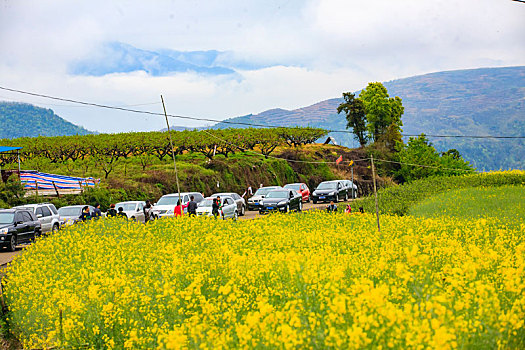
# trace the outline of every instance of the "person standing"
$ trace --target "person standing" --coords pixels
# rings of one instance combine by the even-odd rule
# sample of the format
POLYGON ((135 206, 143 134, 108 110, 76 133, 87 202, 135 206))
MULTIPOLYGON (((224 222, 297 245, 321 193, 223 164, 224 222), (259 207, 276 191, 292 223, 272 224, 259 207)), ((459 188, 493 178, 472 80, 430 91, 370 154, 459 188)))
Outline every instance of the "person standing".
POLYGON ((89 206, 83 206, 81 214, 79 218, 80 219, 84 222, 90 220, 92 218, 91 214, 89 210, 89 206))
POLYGON ((175 217, 182 217, 184 214, 184 209, 188 207, 189 203, 182 205, 180 199, 179 199, 175 208, 174 209, 174 213, 175 217))
POLYGON ((101 209, 100 208, 100 204, 98 203, 96 203, 94 207, 95 207, 92 217, 95 219, 99 219, 102 215, 101 209))
POLYGON ((117 216, 117 210, 115 208, 115 204, 111 204, 109 210, 108 208, 107 215, 105 216, 109 217, 113 217, 117 216))
POLYGON ((194 201, 194 197, 192 194, 190 197, 190 201, 188 204, 187 210, 189 215, 194 216, 196 216, 196 212, 198 204, 194 201))
POLYGON ((126 219, 128 218, 126 213, 124 212, 123 207, 119 207, 118 210, 117 216, 120 217, 122 217, 126 219))
POLYGON ((151 214, 152 206, 149 200, 146 200, 145 206, 143 208, 144 218, 145 222, 148 222, 150 220, 151 216, 151 214))
POLYGON ((331 201, 329 206, 327 207, 327 211, 329 212, 333 212, 333 213, 337 212, 337 207, 334 202, 335 201, 331 201))
POLYGON ((213 200, 212 207, 212 213, 215 218, 217 218, 218 215, 219 217, 219 211, 221 207, 221 201, 220 196, 217 196, 216 199, 213 200))

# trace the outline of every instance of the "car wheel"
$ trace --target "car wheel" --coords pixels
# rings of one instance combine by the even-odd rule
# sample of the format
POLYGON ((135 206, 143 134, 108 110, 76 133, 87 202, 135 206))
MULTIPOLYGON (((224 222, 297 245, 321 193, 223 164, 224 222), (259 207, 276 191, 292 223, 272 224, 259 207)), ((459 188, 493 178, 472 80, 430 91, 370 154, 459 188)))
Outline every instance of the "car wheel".
POLYGON ((313 204, 317 204, 317 200, 313 199, 312 202, 313 200, 313 204))
POLYGON ((56 223, 55 223, 52 228, 52 233, 53 233, 57 232, 60 228, 58 224, 56 223))
POLYGON ((299 212, 302 211, 302 202, 299 202, 298 209, 299 212))
POLYGON ((17 237, 14 235, 12 235, 10 240, 9 243, 8 247, 7 247, 9 251, 14 252, 16 249, 17 241, 17 237))
POLYGON ((131 218, 132 221, 137 221, 135 217, 133 215, 131 218))

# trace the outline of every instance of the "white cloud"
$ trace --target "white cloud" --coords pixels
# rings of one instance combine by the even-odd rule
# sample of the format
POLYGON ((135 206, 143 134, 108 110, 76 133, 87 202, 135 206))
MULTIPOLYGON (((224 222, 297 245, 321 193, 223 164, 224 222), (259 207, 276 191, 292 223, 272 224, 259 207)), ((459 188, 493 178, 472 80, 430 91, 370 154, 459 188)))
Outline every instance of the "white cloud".
MULTIPOLYGON (((340 95, 342 91, 357 90, 370 81, 381 81, 434 71, 486 66, 525 65, 525 5, 510 1, 477 0, 451 1, 382 0, 256 1, 241 3, 233 0, 217 1, 159 1, 152 4, 144 1, 112 2, 102 1, 35 1, 5 1, 0 6, 0 85, 114 105, 131 105, 158 101, 161 93, 166 97, 169 113, 218 119, 258 112, 274 107, 295 108, 340 95), (163 77, 152 77, 140 72, 93 77, 73 76, 67 73, 71 62, 96 54, 100 43, 118 40, 141 49, 204 50, 214 49, 228 52, 228 60, 273 66, 268 68, 239 71, 237 76, 217 77, 186 73, 163 77)), ((163 120, 91 108, 54 106, 59 115, 88 128, 103 131, 116 131, 163 128, 163 120)), ((51 104, 55 102, 0 92, 0 97, 51 104)), ((149 105, 140 108, 161 110, 160 105, 149 105)), ((173 124, 196 125, 180 120, 173 124)))

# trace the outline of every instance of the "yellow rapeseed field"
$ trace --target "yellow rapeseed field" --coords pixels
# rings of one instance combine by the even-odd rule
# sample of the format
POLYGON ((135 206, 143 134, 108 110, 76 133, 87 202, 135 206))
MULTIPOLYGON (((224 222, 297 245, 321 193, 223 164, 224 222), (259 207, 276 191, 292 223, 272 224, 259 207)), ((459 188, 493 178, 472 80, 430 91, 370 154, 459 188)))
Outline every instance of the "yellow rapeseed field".
POLYGON ((510 226, 494 220, 463 221, 446 218, 420 219, 409 217, 382 216, 382 232, 377 232, 374 215, 348 215, 317 212, 294 215, 272 215, 264 219, 239 222, 189 218, 160 220, 146 225, 110 219, 81 224, 39 241, 14 260, 5 277, 5 297, 10 309, 9 323, 26 348, 57 346, 67 348, 121 349, 236 348, 419 348, 525 348, 525 223, 510 226))

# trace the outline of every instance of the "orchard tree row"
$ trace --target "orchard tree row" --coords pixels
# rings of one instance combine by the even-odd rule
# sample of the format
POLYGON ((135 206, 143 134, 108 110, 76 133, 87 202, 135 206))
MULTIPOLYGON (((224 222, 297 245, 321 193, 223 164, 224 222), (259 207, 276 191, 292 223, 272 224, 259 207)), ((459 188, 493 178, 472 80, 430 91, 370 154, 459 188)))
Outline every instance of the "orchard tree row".
MULTIPOLYGON (((118 159, 132 157, 138 157, 145 160, 155 156, 160 160, 172 157, 170 142, 168 132, 134 132, 129 133, 27 138, 20 138, 0 141, 2 145, 21 147, 20 156, 22 161, 38 158, 46 158, 52 163, 69 163, 88 158, 93 159, 107 172, 118 159)), ((220 154, 226 157, 237 152, 257 151, 267 157, 279 146, 287 145, 293 147, 312 143, 327 134, 326 130, 315 128, 263 128, 171 131, 174 155, 179 155, 185 152, 200 153, 211 160, 216 155, 220 154)), ((0 156, 0 165, 4 166, 10 163, 16 162, 16 157, 10 156, 0 156)))

